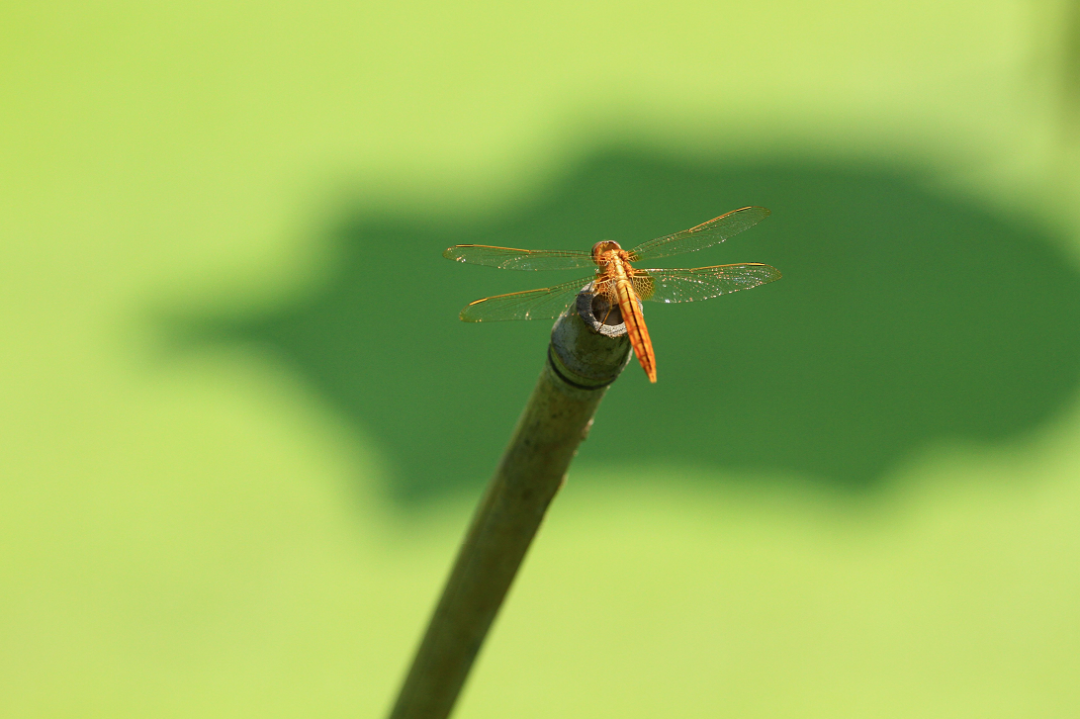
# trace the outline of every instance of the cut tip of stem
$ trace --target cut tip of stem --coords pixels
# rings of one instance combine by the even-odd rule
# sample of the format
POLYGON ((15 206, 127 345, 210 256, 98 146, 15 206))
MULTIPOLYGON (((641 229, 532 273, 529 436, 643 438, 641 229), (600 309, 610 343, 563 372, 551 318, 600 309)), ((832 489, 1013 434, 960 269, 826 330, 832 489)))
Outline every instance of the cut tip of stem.
POLYGON ((621 337, 627 335, 627 329, 620 309, 617 304, 612 304, 604 294, 593 294, 591 282, 578 294, 575 307, 577 313, 593 332, 612 338, 621 337))

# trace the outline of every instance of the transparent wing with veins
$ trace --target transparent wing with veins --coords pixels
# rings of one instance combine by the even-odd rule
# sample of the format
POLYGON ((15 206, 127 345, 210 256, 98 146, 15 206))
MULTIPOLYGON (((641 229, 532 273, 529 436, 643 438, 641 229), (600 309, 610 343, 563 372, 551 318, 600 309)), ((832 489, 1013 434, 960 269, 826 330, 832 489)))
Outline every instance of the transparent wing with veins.
MULTIPOLYGON (((701 250, 721 242, 755 225, 770 214, 768 209, 760 207, 745 207, 730 212, 689 229, 642 243, 630 251, 632 261, 648 260, 701 250)), ((470 244, 452 246, 444 251, 443 256, 454 261, 506 269, 531 271, 546 270, 562 270, 592 268, 594 264, 591 252, 567 250, 534 250, 470 244)))
MULTIPOLYGON (((761 285, 781 278, 780 272, 767 265, 748 263, 689 269, 669 269, 631 270, 633 286, 641 299, 669 303, 702 300, 761 285)), ((556 318, 565 310, 577 293, 596 277, 590 277, 545 288, 490 297, 470 303, 460 314, 461 320, 473 322, 556 318)), ((743 207, 684 231, 645 242, 629 252, 631 261, 650 260, 700 250, 719 243, 755 225, 770 214, 765 207, 743 207)), ((506 269, 531 271, 595 268, 591 251, 531 250, 471 244, 453 246, 444 251, 443 256, 451 260, 506 269)))
POLYGON ((576 295, 593 280, 593 276, 545 288, 494 296, 475 301, 466 306, 460 313, 460 320, 471 322, 502 321, 556 318, 565 310, 576 295))
POLYGON ((461 262, 514 270, 562 270, 595 268, 591 252, 558 250, 531 250, 467 244, 453 246, 444 251, 443 256, 449 259, 461 262))
POLYGON ((672 303, 699 301, 762 285, 781 278, 781 273, 775 268, 768 265, 756 263, 744 263, 689 269, 658 269, 636 270, 631 280, 635 290, 642 300, 672 303))
MULTIPOLYGON (((780 279, 782 275, 775 267, 757 263, 743 263, 690 269, 659 269, 637 270, 631 279, 635 291, 642 300, 669 303, 700 301, 755 287, 780 279)), ((566 309, 577 293, 594 279, 590 277, 576 280, 547 288, 488 297, 471 303, 462 310, 460 319, 471 322, 540 319, 555 319, 566 309)))
POLYGON ((643 243, 630 250, 631 261, 649 260, 701 250, 719 243, 755 225, 771 213, 768 209, 761 207, 745 207, 730 212, 689 229, 643 243))

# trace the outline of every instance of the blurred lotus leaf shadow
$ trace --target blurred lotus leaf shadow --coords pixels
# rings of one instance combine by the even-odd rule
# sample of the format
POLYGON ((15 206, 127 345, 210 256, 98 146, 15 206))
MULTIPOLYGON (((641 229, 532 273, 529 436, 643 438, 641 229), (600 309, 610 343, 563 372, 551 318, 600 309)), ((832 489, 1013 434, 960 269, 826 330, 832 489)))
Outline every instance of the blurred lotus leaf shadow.
POLYGON ((635 361, 607 395, 581 457, 587 460, 788 472, 855 490, 876 486, 890 468, 929 444, 958 441, 994 444, 1026 434, 1052 418, 1076 393, 1080 369, 1080 275, 1041 225, 927 189, 917 175, 887 168, 790 162, 697 164, 628 150, 597 153, 529 202, 471 222, 425 217, 374 217, 348 211, 323 241, 333 243, 338 258, 330 281, 299 303, 258 316, 185 318, 183 325, 200 342, 236 342, 262 347, 283 359, 337 415, 382 445, 392 471, 392 494, 406 503, 480 485, 489 477, 544 361, 551 321, 465 325, 456 313, 471 299, 574 279, 574 274, 503 271, 448 262, 439 255, 449 244, 476 243, 528 248, 587 249, 599 239, 614 239, 627 246, 700 223, 735 207, 754 204, 771 208, 772 218, 718 247, 656 263, 665 267, 690 267, 737 262, 768 262, 785 273, 778 283, 702 303, 645 306, 657 355, 659 383, 649 387, 635 361))

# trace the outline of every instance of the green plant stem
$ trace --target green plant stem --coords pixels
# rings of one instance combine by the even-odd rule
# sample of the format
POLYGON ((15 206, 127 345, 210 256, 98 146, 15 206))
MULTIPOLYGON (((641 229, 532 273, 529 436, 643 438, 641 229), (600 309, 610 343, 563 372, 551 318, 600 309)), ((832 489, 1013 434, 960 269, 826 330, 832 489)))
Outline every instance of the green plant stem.
POLYGON ((547 361, 505 452, 475 514, 442 595, 392 711, 390 719, 443 719, 449 715, 475 658, 551 502, 563 481, 571 461, 592 423, 592 418, 609 384, 615 380, 628 361, 630 347, 626 337, 610 338, 592 332, 575 312, 561 316, 553 330, 547 361))

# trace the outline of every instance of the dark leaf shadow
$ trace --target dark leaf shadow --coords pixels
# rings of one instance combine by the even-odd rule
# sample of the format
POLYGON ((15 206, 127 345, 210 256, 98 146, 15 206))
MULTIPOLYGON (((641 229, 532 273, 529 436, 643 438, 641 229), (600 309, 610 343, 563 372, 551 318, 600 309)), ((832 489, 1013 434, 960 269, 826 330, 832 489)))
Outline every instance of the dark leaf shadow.
POLYGON ((587 250, 598 239, 616 239, 626 246, 687 227, 747 203, 772 208, 769 220, 717 248, 672 259, 665 267, 763 261, 783 270, 781 282, 704 303, 645 306, 658 361, 659 383, 649 387, 635 362, 607 395, 582 455, 592 459, 789 472, 855 491, 876 486, 891 467, 921 448, 944 441, 998 443, 1018 437, 1046 422, 1076 395, 1080 364, 1080 276, 1042 226, 928 190, 912 175, 870 167, 833 167, 805 162, 700 165, 629 151, 610 151, 579 164, 543 196, 500 216, 453 224, 430 218, 378 218, 347 212, 327 240, 338 256, 331 281, 300 303, 260 316, 186 318, 171 328, 198 343, 239 342, 262 347, 284 359, 339 416, 379 441, 391 461, 394 497, 412 502, 479 485, 490 475, 544 360, 550 322, 467 325, 457 321, 457 311, 470 299, 572 279, 563 273, 510 272, 450 263, 439 255, 451 243, 587 250))

